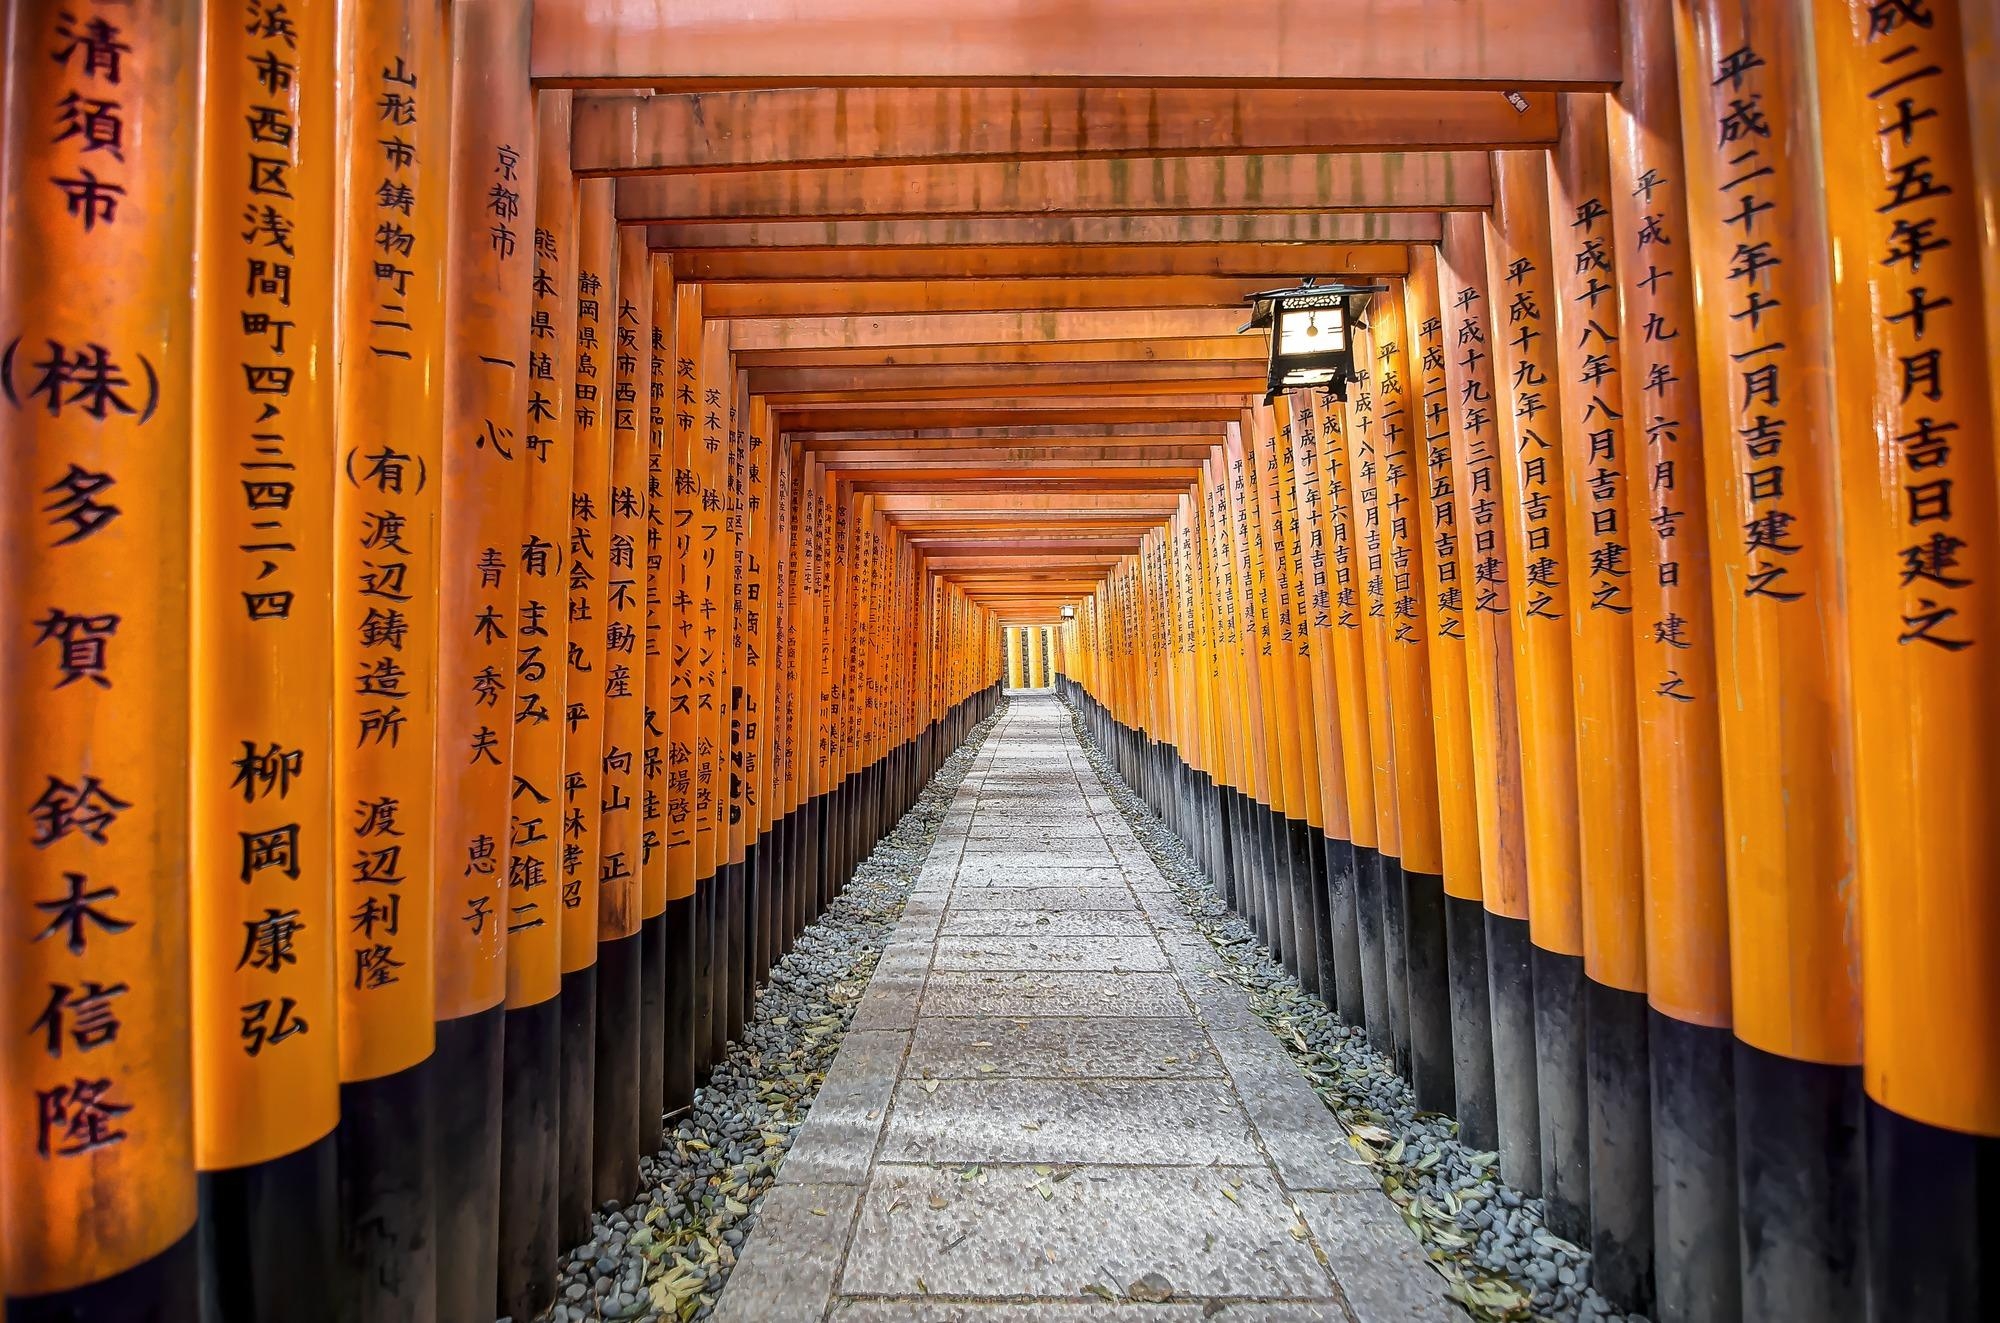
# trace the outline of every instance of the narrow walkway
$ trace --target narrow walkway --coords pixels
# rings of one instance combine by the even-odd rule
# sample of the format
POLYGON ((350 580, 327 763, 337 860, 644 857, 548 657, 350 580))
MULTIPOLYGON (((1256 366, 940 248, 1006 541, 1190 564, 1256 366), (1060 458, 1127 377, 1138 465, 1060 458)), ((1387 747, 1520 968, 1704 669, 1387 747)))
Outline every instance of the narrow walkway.
POLYGON ((1237 990, 1207 975, 1218 963, 1097 781, 1057 700, 1017 696, 960 789, 902 920, 714 1315, 728 1323, 1104 1323, 1114 1320, 1377 1323, 1460 1318, 1368 1170, 1348 1161, 1344 1134, 1237 990))

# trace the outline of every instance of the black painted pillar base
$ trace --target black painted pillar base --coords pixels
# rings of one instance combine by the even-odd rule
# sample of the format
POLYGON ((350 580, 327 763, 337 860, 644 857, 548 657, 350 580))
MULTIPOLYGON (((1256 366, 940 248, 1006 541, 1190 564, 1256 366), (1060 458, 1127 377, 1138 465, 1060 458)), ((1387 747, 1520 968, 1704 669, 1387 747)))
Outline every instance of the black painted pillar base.
POLYGON ((432 1080, 436 1181, 437 1323, 484 1323, 492 1312, 498 1274, 496 1237, 500 1183, 501 1105, 504 1056, 504 1007, 497 1005, 487 1010, 437 1023, 432 1080))
POLYGON ((1489 910, 1485 916, 1488 984, 1493 1043, 1493 1076, 1495 1083, 1496 1147, 1503 1179, 1526 1194, 1540 1195, 1542 1174, 1532 961, 1528 921, 1498 915, 1489 910))
POLYGON ((1333 937, 1330 886, 1326 837, 1309 825, 1301 849, 1305 861, 1313 937, 1314 979, 1310 990, 1322 1004, 1330 1008, 1334 1006, 1338 981, 1337 958, 1333 937))
POLYGON ((1382 900, 1383 869, 1378 849, 1356 845, 1354 851, 1356 858, 1356 880, 1355 903, 1363 999, 1363 1024, 1371 1048, 1393 1062, 1396 1049, 1391 1024, 1382 900))
POLYGON ((778 955, 771 924, 774 883, 770 852, 772 841, 768 831, 749 841, 745 859, 746 965, 745 994, 746 1016, 754 1002, 756 992, 778 955))
POLYGON ((595 1109, 597 966, 593 963, 562 976, 559 1106, 558 1118, 559 1182, 557 1221, 558 1244, 576 1245, 590 1236, 593 1200, 593 1138, 595 1109))
POLYGON ((496 1316, 533 1319, 554 1300, 559 1242, 558 1233, 559 1141, 562 1002, 559 994, 534 1005, 507 1009, 504 1015, 504 1051, 501 1098, 502 1132, 496 1316))
POLYGON ((1663 1323, 1739 1323, 1741 1311, 1733 1034, 1727 1029, 1690 1024, 1649 1010, 1652 1097, 1656 1319, 1663 1323))
POLYGON ((744 952, 743 871, 741 862, 721 864, 718 869, 718 947, 715 969, 717 981, 715 1007, 718 1013, 711 1018, 712 1044, 712 1063, 718 1063, 725 1057, 728 1042, 738 1035, 744 1014, 743 981, 744 952))
POLYGON ((346 1083, 340 1087, 340 1121, 334 1133, 341 1224, 338 1243, 341 1323, 424 1323, 434 1317, 436 1299, 435 1184, 430 1078, 434 1063, 428 1058, 412 1067, 373 1079, 346 1083))
POLYGON ((662 1117, 664 1110, 665 1054, 667 1036, 666 1013, 666 987, 668 958, 665 912, 641 919, 641 975, 639 1005, 639 1092, 640 1152, 648 1155, 660 1147, 662 1117))
POLYGON ((662 1056, 662 1109, 665 1114, 690 1106, 696 1086, 693 1036, 696 956, 695 897, 688 896, 668 900, 662 916, 666 944, 665 1041, 662 1056))
POLYGON ((1923 1320, 1927 1323, 1989 1323, 2000 1316, 2000 1139, 1937 1128, 1890 1111, 1869 1098, 1864 1105, 1868 1184, 1871 1198, 1867 1232, 1869 1251, 1868 1292, 1872 1320, 1923 1320))
POLYGON ((1446 895, 1443 900, 1448 960, 1455 1108, 1460 1141, 1476 1151, 1497 1150, 1498 1143, 1493 1054, 1494 1049, 1486 943, 1486 912, 1481 901, 1446 895))
POLYGON ((1323 903, 1315 910, 1314 895, 1317 890, 1315 860, 1323 865, 1323 856, 1311 846, 1317 835, 1306 820, 1285 818, 1290 879, 1290 925, 1294 956, 1294 973, 1304 991, 1317 997, 1319 989, 1319 968, 1318 913, 1324 909, 1323 903))
POLYGON ((628 1201, 636 1189, 640 1151, 639 1082, 639 1003, 643 961, 641 933, 600 943, 597 980, 596 1069, 593 1123, 593 1202, 628 1201))
POLYGON ((1442 876, 1406 870, 1402 873, 1405 905, 1407 980, 1411 1050, 1411 1081, 1418 1108, 1429 1111, 1450 1112, 1456 1103, 1444 891, 1442 876))
POLYGON ((201 1318, 208 1323, 334 1323, 339 1275, 335 1252, 338 1212, 337 1151, 332 1132, 311 1144, 267 1162, 198 1174, 201 1318))
POLYGON ((158 1255, 108 1278, 56 1292, 33 1295, 7 1295, 0 1297, 8 1323, 185 1323, 200 1316, 200 1250, 197 1233, 193 1228, 158 1255))
POLYGON ((1326 867, 1330 938, 1335 976, 1329 1002, 1341 1019, 1352 1026, 1365 1028, 1366 1010, 1358 901, 1360 863, 1356 846, 1349 840, 1325 836, 1323 845, 1326 867))
MULTIPOLYGON (((1745 1319, 1858 1319, 1868 1290, 1865 1270, 1868 1196, 1863 1128, 1863 1093, 1860 1067, 1813 1063, 1767 1053, 1738 1039, 1734 1041, 1739 1214, 1741 1219, 1743 1310, 1745 1319)), ((1949 1314, 1912 1309, 1901 1317, 1945 1318, 1949 1314)), ((1965 1226, 1939 1226, 1941 1236, 1964 1237, 1965 1226)), ((1938 1183, 1926 1180, 1935 1195, 1938 1183)))
POLYGON ((716 983, 714 971, 718 885, 715 876, 695 880, 693 945, 695 954, 693 980, 693 1006, 690 1024, 695 1079, 698 1086, 714 1063, 711 1057, 714 1021, 719 1012, 715 1004, 716 983))
POLYGON ((1582 956, 1561 954, 1536 946, 1531 950, 1537 1072, 1537 1097, 1540 1119, 1541 1192, 1545 1200, 1545 1223, 1554 1234, 1580 1244, 1588 1242, 1591 1229, 1585 979, 1582 956))
POLYGON ((1380 872, 1378 895, 1382 910, 1383 944, 1389 1025, 1394 1044, 1396 1070, 1407 1080, 1411 1075, 1410 1007, 1407 953, 1408 925, 1401 859, 1378 849, 1376 858, 1380 872))
POLYGON ((1588 1247, 1593 1255, 1593 1286, 1624 1312, 1649 1313, 1653 1307, 1653 1167, 1648 1039, 1650 1015, 1644 994, 1615 988, 1587 979, 1584 986, 1588 1109, 1590 1224, 1588 1247))

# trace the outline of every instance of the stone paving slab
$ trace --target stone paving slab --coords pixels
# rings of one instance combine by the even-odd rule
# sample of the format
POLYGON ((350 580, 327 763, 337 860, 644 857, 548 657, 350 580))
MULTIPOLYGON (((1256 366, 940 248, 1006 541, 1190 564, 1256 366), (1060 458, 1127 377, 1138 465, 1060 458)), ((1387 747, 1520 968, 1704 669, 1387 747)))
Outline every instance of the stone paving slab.
POLYGON ((1237 987, 1209 976, 1220 964, 1097 781, 1060 706, 1046 697, 1017 698, 967 775, 808 1118, 768 1195, 713 1317, 721 1323, 1436 1323, 1458 1316, 1371 1173, 1351 1160, 1344 1134, 1237 987), (1086 1286, 1118 1293, 1149 1272, 1166 1277, 1175 1292, 1168 1303, 1099 1300, 1086 1286))
POLYGON ((1019 886, 994 886, 983 880, 954 891, 950 906, 956 911, 977 910, 1039 911, 1053 913, 1067 911, 1139 911, 1139 904, 1129 888, 1121 885, 1084 887, 1048 885, 1045 872, 1033 881, 1019 886))
POLYGON ((1128 1016, 1187 1016, 1191 1010, 1173 974, 1082 972, 1054 973, 940 971, 929 976, 923 1011, 924 1015, 1072 1015, 1085 1006, 1104 1014, 1128 1016))
POLYGON ((1224 1076, 1222 1060, 1198 1024, 1188 1019, 1077 1016, 1058 1018, 993 1018, 921 1019, 910 1040, 906 1069, 911 1076, 929 1079, 976 1078, 993 1075, 1005 1078, 1187 1078, 1224 1076))
POLYGON ((1140 1164, 1159 1160, 1164 1137, 1178 1163, 1245 1165, 1262 1160, 1248 1119, 1226 1080, 1109 1080, 960 1079, 952 1080, 905 1080, 895 1092, 893 1112, 879 1150, 881 1161, 944 1163, 1140 1164))
POLYGON ((1114 937, 1151 936, 1155 926, 1135 907, 1123 910, 1072 910, 1057 912, 1010 907, 968 909, 962 906, 953 910, 952 933, 957 937, 1016 934, 1064 935, 1114 937))
MULTIPOLYGON (((1103 888, 1116 892, 1129 904, 1134 902, 1126 871, 1111 863, 1092 865, 1004 864, 982 861, 980 856, 969 854, 960 869, 955 892, 961 896, 982 890, 1031 888, 1072 890, 1103 888)), ((990 856, 995 861, 1003 856, 990 856)))
POLYGON ((984 1167, 970 1180, 960 1168, 879 1164, 865 1192, 839 1290, 844 1295, 1035 1297, 1088 1302, 1087 1284, 1124 1284, 1156 1271, 1189 1295, 1284 1299, 1330 1299, 1332 1282, 1305 1242, 1292 1234, 1296 1216, 1268 1171, 1260 1167, 1086 1167, 1069 1170, 1060 1182, 1041 1176, 1031 1167, 984 1167))
POLYGON ((1087 937, 1033 934, 1018 936, 942 936, 936 946, 934 967, 941 971, 1029 971, 1046 970, 1168 972, 1173 970, 1158 940, 1149 936, 1121 937, 1087 937))

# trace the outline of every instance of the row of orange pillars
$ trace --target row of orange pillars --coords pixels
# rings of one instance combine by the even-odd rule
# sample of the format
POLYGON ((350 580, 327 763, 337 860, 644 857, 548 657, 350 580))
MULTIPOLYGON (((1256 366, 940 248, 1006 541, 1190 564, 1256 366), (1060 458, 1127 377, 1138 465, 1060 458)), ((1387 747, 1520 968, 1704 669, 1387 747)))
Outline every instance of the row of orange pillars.
POLYGON ((551 1301, 562 1248, 589 1239, 592 1209, 639 1188, 639 1162, 743 1023, 757 983, 998 696, 1002 635, 990 612, 933 573, 899 530, 769 424, 717 331, 634 230, 614 224, 609 180, 578 186, 567 157, 566 95, 528 98, 523 6, 465 5, 423 5, 252 4, 207 22, 200 4, 25 0, 7 7, 6 224, 0 235, 0 691, 6 695, 0 767, 0 1309, 8 1323, 530 1319, 551 1301))
POLYGON ((1602 115, 1567 112, 1558 149, 1497 154, 1492 212, 1447 215, 1443 239, 1361 314, 1358 382, 1271 400, 1210 459, 1198 491, 1059 628, 1061 685, 1118 763, 1301 982, 1353 1024, 1522 1191, 1545 1198, 1550 1228, 1593 1249, 1599 1290, 1658 1319, 1971 1322, 2000 1316, 2000 674, 1986 665, 2000 611, 1995 440, 2000 264, 1994 125, 1968 107, 1966 58, 1954 5, 1640 6, 1627 16, 1626 80, 1602 115))

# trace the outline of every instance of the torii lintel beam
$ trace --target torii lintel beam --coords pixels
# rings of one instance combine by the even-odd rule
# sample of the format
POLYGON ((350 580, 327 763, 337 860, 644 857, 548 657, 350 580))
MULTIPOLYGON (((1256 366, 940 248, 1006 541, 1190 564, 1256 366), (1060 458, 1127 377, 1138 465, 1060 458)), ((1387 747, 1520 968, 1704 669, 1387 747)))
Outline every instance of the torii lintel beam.
POLYGON ((681 88, 924 84, 1135 83, 1156 85, 1481 86, 1499 89, 1609 87, 1621 76, 1618 0, 1362 0, 1333 12, 1320 0, 1100 0, 1051 8, 1045 0, 994 0, 974 6, 921 0, 800 0, 535 0, 531 74, 542 84, 681 88))
POLYGON ((742 320, 731 323, 728 331, 731 350, 773 350, 797 348, 915 347, 951 344, 1005 344, 1040 341, 1218 338, 1238 334, 1248 313, 1239 307, 1130 310, 1050 309, 962 314, 834 315, 742 320))
POLYGON ((1412 212, 1255 212, 1247 213, 1074 215, 897 219, 669 223, 649 226, 648 239, 652 249, 668 251, 875 248, 914 247, 1096 246, 1255 243, 1439 242, 1442 226, 1436 215, 1412 212))
POLYGON ((1261 277, 1268 282, 1317 273, 1337 273, 1344 276, 1404 274, 1408 269, 1407 247, 1401 244, 1185 244, 1148 246, 948 248, 856 248, 828 251, 719 252, 698 250, 673 254, 672 265, 676 279, 700 282, 759 281, 999 279, 1003 278, 1159 276, 1261 277))
POLYGON ((862 87, 578 97, 573 108, 572 171, 583 176, 836 166, 845 164, 1073 158, 1513 147, 1552 144, 1557 136, 1554 96, 1537 92, 1518 108, 1499 92, 1150 87, 862 87))
POLYGON ((1236 157, 1168 157, 881 166, 623 178, 617 182, 616 213, 627 224, 766 219, 1047 215, 1113 213, 1378 212, 1482 209, 1493 200, 1487 152, 1253 155, 1236 157))

